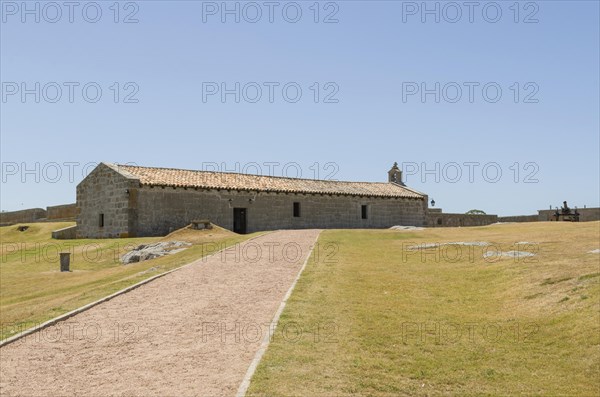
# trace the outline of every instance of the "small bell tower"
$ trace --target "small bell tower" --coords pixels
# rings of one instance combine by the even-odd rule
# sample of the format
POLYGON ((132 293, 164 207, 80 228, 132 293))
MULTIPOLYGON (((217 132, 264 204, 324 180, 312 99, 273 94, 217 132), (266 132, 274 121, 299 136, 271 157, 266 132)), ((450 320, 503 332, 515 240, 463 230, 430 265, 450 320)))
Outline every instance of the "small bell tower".
POLYGON ((402 172, 398 166, 397 162, 395 162, 391 169, 388 172, 388 182, 393 183, 399 184, 404 186, 404 183, 402 181, 402 172))

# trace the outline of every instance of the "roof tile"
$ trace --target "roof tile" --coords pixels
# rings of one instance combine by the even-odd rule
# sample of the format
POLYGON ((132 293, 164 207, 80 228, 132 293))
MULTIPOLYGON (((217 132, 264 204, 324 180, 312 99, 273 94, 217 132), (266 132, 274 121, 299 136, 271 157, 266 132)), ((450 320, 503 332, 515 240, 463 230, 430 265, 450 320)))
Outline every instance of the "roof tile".
POLYGON ((422 199, 424 194, 394 183, 368 182, 354 182, 292 178, 222 172, 202 171, 162 168, 144 167, 127 165, 107 164, 112 168, 128 177, 136 177, 142 185, 155 186, 165 186, 255 191, 295 193, 349 195, 397 198, 401 197, 422 199))

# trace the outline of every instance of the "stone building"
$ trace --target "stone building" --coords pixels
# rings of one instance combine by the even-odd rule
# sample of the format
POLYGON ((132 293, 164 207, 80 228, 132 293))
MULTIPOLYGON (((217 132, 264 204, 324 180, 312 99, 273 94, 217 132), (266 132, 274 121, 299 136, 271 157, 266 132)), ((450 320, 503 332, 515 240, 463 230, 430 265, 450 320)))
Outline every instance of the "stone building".
POLYGON ((402 184, 402 173, 396 163, 388 173, 388 182, 350 182, 250 175, 244 174, 144 167, 101 163, 77 186, 77 237, 83 238, 160 236, 187 225, 195 220, 204 219, 238 233, 245 233, 266 230, 314 228, 385 228, 395 225, 425 226, 428 201, 427 196, 402 184))

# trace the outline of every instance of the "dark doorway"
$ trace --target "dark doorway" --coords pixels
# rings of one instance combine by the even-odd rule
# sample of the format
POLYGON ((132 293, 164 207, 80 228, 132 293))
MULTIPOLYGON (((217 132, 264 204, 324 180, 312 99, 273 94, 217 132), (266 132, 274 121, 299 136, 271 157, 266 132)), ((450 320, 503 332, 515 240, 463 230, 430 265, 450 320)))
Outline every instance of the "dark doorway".
POLYGON ((234 208, 234 213, 233 232, 240 234, 247 234, 247 208, 234 208))

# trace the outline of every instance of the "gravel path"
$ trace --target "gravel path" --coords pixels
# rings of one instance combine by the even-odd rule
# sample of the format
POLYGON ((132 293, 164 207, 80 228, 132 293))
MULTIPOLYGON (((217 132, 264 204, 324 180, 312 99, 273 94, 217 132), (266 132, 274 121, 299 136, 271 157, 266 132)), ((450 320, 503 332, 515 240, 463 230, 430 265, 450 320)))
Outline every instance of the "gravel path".
POLYGON ((117 395, 140 396, 219 396, 235 394, 256 351, 269 327, 269 323, 309 253, 318 234, 316 230, 274 232, 244 243, 212 257, 198 260, 194 264, 92 308, 65 321, 23 338, 0 349, 0 394, 8 396, 98 396, 117 395))

